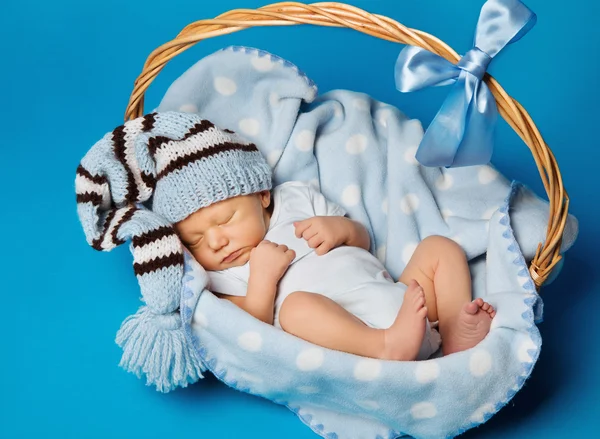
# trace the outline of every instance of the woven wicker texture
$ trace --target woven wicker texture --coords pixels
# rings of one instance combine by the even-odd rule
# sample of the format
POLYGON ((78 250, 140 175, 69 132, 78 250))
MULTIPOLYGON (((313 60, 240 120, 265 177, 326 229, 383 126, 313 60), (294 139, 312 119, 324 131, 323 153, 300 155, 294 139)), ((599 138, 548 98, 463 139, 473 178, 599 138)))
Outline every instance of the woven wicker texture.
MULTIPOLYGON (((433 36, 421 31, 408 28, 387 17, 370 13, 349 5, 331 2, 308 4, 285 2, 265 6, 256 10, 246 9, 231 10, 215 18, 197 21, 185 27, 176 38, 153 51, 149 56, 134 86, 125 115, 126 120, 142 116, 144 112, 144 93, 168 61, 202 40, 239 31, 247 28, 261 26, 284 26, 302 24, 349 28, 379 38, 393 42, 421 47, 439 55, 454 63, 460 59, 459 55, 446 44, 433 36)), ((550 214, 545 243, 538 246, 537 252, 529 267, 532 278, 538 288, 544 283, 553 268, 561 259, 559 252, 568 212, 569 198, 563 186, 562 178, 556 159, 529 115, 517 101, 510 97, 492 76, 486 74, 484 79, 496 100, 499 112, 530 149, 536 164, 549 200, 550 214)))

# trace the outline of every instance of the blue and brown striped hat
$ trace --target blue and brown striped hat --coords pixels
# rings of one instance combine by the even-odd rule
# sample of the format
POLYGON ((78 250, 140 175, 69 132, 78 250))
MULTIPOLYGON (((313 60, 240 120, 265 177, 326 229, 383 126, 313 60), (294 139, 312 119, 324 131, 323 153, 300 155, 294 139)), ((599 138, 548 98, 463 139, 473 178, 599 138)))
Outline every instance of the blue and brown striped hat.
MULTIPOLYGON (((271 189, 271 169, 257 147, 231 131, 222 129, 194 114, 173 112, 151 114, 129 121, 108 133, 92 147, 82 160, 76 172, 77 211, 88 243, 97 250, 108 251, 130 239, 134 262, 134 268, 146 306, 135 315, 125 321, 116 340, 125 350, 121 365, 133 372, 146 374, 149 382, 166 391, 195 380, 193 369, 176 377, 168 376, 173 365, 142 364, 136 343, 142 343, 139 325, 142 319, 147 327, 149 319, 154 321, 152 331, 167 329, 182 331, 178 313, 183 274, 183 246, 172 226, 201 208, 232 197, 251 194, 271 189), (139 332, 133 337, 132 331, 139 332)), ((172 361, 183 361, 173 357, 172 361)))

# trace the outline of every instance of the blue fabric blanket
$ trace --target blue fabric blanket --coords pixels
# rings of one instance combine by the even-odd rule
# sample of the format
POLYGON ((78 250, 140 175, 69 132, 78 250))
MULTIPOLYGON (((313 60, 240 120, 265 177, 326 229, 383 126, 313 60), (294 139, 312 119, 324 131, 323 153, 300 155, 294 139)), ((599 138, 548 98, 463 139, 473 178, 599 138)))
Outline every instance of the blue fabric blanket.
MULTIPOLYGON (((540 351, 541 339, 536 324, 542 317, 541 301, 527 270, 526 261, 533 257, 538 243, 544 240, 549 206, 522 185, 509 182, 491 166, 446 169, 421 167, 414 158, 423 130, 419 121, 411 120, 395 108, 360 93, 338 90, 317 97, 316 85, 290 63, 265 52, 233 46, 201 60, 171 85, 157 111, 193 111, 222 127, 235 130, 255 142, 273 167, 275 184, 291 180, 311 181, 330 199, 343 206, 352 218, 364 223, 372 238, 371 249, 397 279, 421 239, 434 234, 452 238, 465 249, 470 262, 475 297, 484 297, 498 310, 489 335, 476 347, 464 352, 420 362, 393 362, 368 359, 315 346, 249 316, 228 301, 219 300, 206 289, 207 275, 188 254, 181 308, 188 337, 192 341, 205 367, 233 388, 265 397, 290 408, 314 431, 325 438, 392 438, 403 435, 428 438, 450 437, 487 420, 514 396, 529 375, 540 351)), ((563 242, 563 251, 572 245, 577 233, 577 221, 570 216, 563 242)))

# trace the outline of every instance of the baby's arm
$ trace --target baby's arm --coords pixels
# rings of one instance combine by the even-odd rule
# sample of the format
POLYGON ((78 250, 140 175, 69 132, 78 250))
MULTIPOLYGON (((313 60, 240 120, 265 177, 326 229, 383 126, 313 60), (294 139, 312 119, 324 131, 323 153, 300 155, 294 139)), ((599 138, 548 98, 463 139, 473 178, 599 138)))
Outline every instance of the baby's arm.
MULTIPOLYGON (((370 247, 370 237, 366 228, 360 223, 351 219, 343 217, 338 217, 346 222, 348 230, 345 239, 343 243, 345 245, 359 247, 364 249, 368 251, 370 247)), ((329 218, 336 218, 334 217, 326 217, 329 218)))
POLYGON ((262 283, 251 275, 249 279, 246 296, 237 296, 219 293, 214 293, 220 298, 227 299, 254 317, 268 324, 273 324, 273 312, 274 304, 277 288, 277 283, 269 282, 262 283))
POLYGON ((315 252, 319 255, 323 255, 334 248, 344 245, 359 247, 369 251, 370 245, 370 237, 365 227, 358 222, 345 217, 337 216, 316 216, 302 221, 294 223, 296 237, 305 239, 310 247, 315 248, 315 252))
POLYGON ((295 252, 284 245, 280 245, 264 240, 256 248, 252 249, 250 260, 250 273, 248 281, 248 289, 245 297, 225 296, 218 295, 229 300, 256 318, 268 324, 273 324, 274 314, 274 303, 276 295, 278 282, 286 271, 295 257, 295 252))
POLYGON ((277 288, 278 280, 269 279, 258 276, 251 272, 249 277, 247 295, 243 298, 245 299, 242 308, 247 312, 256 318, 268 324, 273 324, 274 304, 277 288))

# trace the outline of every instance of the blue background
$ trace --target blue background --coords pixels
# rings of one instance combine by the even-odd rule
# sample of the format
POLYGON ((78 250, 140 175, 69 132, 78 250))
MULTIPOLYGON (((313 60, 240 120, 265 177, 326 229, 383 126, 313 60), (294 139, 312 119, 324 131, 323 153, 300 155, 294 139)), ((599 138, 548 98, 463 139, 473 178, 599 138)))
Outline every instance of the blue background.
MULTIPOLYGON (((256 8, 265 3, 257 0, 223 0, 212 2, 193 0, 144 0, 89 2, 61 0, 50 2, 3 0, 0 10, 0 39, 3 43, 0 74, 2 104, 0 123, 3 249, 0 282, 3 302, 0 372, 0 438, 60 437, 65 438, 211 437, 317 438, 285 407, 230 389, 211 376, 191 387, 164 396, 117 367, 121 352, 112 339, 122 320, 138 308, 139 294, 127 245, 105 255, 88 248, 76 216, 74 186, 75 169, 86 151, 105 133, 120 124, 132 85, 150 51, 174 37, 188 23, 239 7, 256 8)), ((598 119, 600 34, 597 29, 600 4, 591 0, 527 0, 527 4, 538 14, 538 25, 518 43, 507 48, 491 63, 490 72, 530 113, 558 159, 572 203, 571 210, 580 220, 580 238, 569 254, 561 278, 541 291, 546 303, 545 321, 540 327, 544 341, 541 357, 524 389, 488 423, 464 435, 469 438, 546 437, 593 437, 600 433, 600 321, 595 314, 600 305, 600 283, 596 267, 600 245, 598 228, 598 119)), ((448 91, 447 87, 406 95, 394 91, 393 66, 400 46, 348 30, 306 26, 249 30, 203 42, 169 63, 147 93, 147 111, 155 107, 170 83, 199 58, 233 43, 263 48, 295 63, 319 85, 321 93, 336 87, 370 93, 428 124, 448 91)), ((351 4, 436 35, 461 53, 469 50, 482 1, 397 0, 350 0, 351 4)), ((530 153, 504 121, 499 122, 494 162, 506 176, 525 182, 542 195, 543 189, 530 153)))

